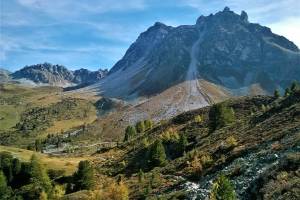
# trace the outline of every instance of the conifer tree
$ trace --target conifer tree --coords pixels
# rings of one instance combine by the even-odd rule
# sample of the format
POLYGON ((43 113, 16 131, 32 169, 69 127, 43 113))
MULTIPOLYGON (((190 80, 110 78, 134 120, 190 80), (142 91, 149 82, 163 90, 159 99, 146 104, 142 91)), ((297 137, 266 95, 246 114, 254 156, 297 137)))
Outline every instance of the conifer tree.
POLYGON ((7 185, 6 177, 5 176, 3 172, 1 170, 0 172, 0 199, 9 199, 10 195, 10 191, 7 185))
POLYGON ((165 164, 166 160, 165 148, 164 147, 161 141, 162 140, 157 140, 152 146, 150 150, 150 162, 151 162, 153 166, 160 166, 164 164, 165 164))
POLYGON ((299 89, 299 83, 297 81, 293 81, 292 85, 291 86, 291 91, 294 92, 299 89))
POLYGON ((128 141, 136 135, 136 131, 135 127, 131 126, 127 126, 125 130, 125 135, 124 140, 125 142, 128 141))
POLYGON ((274 96, 277 100, 280 96, 280 93, 278 89, 277 88, 274 92, 274 96))
POLYGON ((286 88, 285 91, 284 97, 286 97, 290 95, 291 93, 291 89, 290 88, 286 88))
POLYGON ((153 125, 153 122, 152 121, 148 119, 149 120, 145 120, 144 122, 145 130, 147 130, 152 129, 153 125))
POLYGON ((179 150, 182 155, 185 151, 186 149, 187 144, 188 146, 188 141, 186 135, 184 134, 180 134, 179 143, 179 150))
POLYGON ((30 168, 31 182, 32 184, 42 188, 46 193, 48 193, 50 192, 52 187, 50 179, 47 174, 46 171, 41 165, 39 160, 35 154, 33 154, 31 158, 30 164, 30 168))
POLYGON ((145 130, 145 126, 144 121, 140 121, 136 123, 136 129, 137 133, 143 133, 145 130))
POLYGON ((236 194, 233 187, 231 183, 227 177, 223 175, 220 175, 213 184, 212 189, 210 195, 210 200, 235 200, 236 198, 236 194))
POLYGON ((228 107, 225 103, 218 103, 220 104, 215 104, 211 109, 210 114, 210 118, 212 125, 213 130, 224 127, 225 126, 234 122, 235 120, 235 114, 233 108, 228 107))
POLYGON ((142 169, 140 169, 138 175, 138 179, 140 184, 141 183, 143 182, 145 177, 144 176, 144 171, 143 173, 142 169))
POLYGON ((74 179, 75 189, 76 191, 81 190, 88 190, 93 188, 95 183, 94 180, 94 173, 93 168, 89 161, 80 161, 78 168, 78 170, 74 173, 73 177, 74 179))

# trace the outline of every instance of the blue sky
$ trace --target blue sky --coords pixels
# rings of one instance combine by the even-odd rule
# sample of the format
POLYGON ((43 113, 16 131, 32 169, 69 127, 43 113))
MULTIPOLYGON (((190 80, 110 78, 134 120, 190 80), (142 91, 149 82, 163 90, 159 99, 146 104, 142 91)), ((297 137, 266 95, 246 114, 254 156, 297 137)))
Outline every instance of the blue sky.
POLYGON ((0 20, 0 66, 12 71, 16 70, 26 65, 47 62, 64 65, 72 69, 84 67, 93 70, 101 68, 111 68, 115 62, 121 58, 131 43, 135 41, 139 34, 158 21, 174 26, 182 24, 194 24, 198 16, 217 12, 227 6, 239 14, 243 10, 247 11, 250 21, 271 27, 274 32, 285 36, 300 47, 300 0, 202 0, 0 0, 1 5, 0 20))

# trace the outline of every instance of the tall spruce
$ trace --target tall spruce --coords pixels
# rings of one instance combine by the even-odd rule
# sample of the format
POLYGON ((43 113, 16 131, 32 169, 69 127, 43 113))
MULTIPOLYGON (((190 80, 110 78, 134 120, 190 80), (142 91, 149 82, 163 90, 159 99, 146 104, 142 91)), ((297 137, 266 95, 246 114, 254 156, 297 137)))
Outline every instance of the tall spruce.
POLYGON ((274 92, 274 96, 277 100, 280 96, 280 93, 278 89, 277 88, 274 92))
POLYGON ((210 195, 210 200, 235 200, 236 198, 236 194, 234 189, 230 181, 226 176, 222 175, 220 175, 215 181, 213 184, 212 189, 210 195))
POLYGON ((128 141, 136 135, 136 131, 135 127, 131 126, 127 126, 125 130, 125 135, 124 140, 125 142, 128 141))
POLYGON ((166 155, 164 145, 163 145, 161 140, 156 140, 154 144, 152 146, 150 150, 150 161, 153 166, 160 166, 165 164, 166 160, 166 155))
POLYGON ((30 180, 32 184, 42 188, 46 193, 49 193, 51 191, 52 187, 50 179, 44 167, 42 167, 38 158, 34 153, 31 158, 30 165, 30 173, 31 177, 30 180))
POLYGON ((140 121, 136 123, 136 131, 139 133, 143 133, 145 130, 145 126, 144 121, 140 121))
POLYGON ((210 116, 211 126, 212 130, 213 130, 224 127, 225 126, 234 122, 235 120, 235 114, 233 108, 228 107, 226 103, 220 103, 212 106, 212 107, 209 114, 210 116))
POLYGON ((87 161, 80 161, 79 165, 78 166, 78 170, 74 173, 73 177, 75 186, 75 191, 82 190, 89 190, 93 188, 95 184, 94 177, 94 171, 92 166, 90 162, 86 160, 87 161))

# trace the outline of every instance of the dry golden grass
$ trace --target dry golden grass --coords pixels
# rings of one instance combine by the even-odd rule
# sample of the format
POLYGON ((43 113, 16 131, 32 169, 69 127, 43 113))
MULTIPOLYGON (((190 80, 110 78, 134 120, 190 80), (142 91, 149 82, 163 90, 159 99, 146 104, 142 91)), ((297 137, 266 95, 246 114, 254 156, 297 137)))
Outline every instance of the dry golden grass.
POLYGON ((73 128, 81 126, 85 124, 89 124, 93 122, 97 119, 96 113, 92 114, 94 115, 89 115, 89 117, 85 118, 81 120, 82 119, 73 119, 67 120, 55 121, 53 125, 54 126, 49 127, 42 135, 41 133, 41 137, 44 137, 48 135, 46 134, 53 133, 61 133, 62 129, 64 131, 69 130, 73 128))
POLYGON ((57 157, 51 156, 44 154, 31 151, 28 150, 5 146, 0 146, 0 152, 5 152, 3 151, 9 152, 14 156, 25 162, 28 162, 33 154, 36 154, 45 168, 48 169, 65 170, 66 174, 66 175, 70 175, 74 173, 76 171, 78 164, 81 160, 86 160, 90 158, 86 157, 74 157, 74 158, 67 156, 69 157, 57 157))

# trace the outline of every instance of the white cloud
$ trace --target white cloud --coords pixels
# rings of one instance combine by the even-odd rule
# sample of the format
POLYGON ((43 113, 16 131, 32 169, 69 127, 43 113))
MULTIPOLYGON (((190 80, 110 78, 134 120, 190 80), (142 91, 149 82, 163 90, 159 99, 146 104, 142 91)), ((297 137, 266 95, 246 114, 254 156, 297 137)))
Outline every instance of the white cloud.
POLYGON ((282 35, 286 37, 290 40, 294 42, 299 48, 300 46, 300 17, 292 17, 268 25, 270 28, 271 26, 272 31, 277 34, 282 35))

